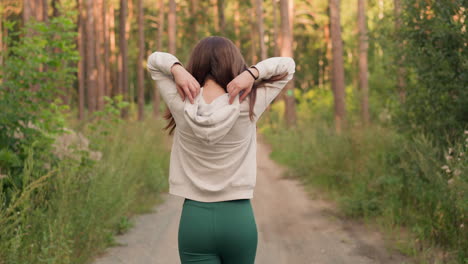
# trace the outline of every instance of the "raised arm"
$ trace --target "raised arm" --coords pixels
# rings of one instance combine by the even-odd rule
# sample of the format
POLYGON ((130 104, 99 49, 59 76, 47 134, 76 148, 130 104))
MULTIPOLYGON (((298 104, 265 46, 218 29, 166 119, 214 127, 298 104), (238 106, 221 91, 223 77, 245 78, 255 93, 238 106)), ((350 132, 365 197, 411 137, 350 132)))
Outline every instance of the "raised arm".
POLYGON ((149 56, 147 66, 153 80, 155 80, 158 88, 163 99, 170 108, 172 103, 178 98, 177 94, 180 94, 180 100, 185 100, 186 95, 192 103, 199 91, 200 87, 195 78, 185 69, 174 55, 164 52, 154 52, 149 56))
POLYGON ((173 55, 169 53, 163 52, 154 52, 148 57, 147 68, 151 75, 152 79, 156 81, 157 86, 164 101, 165 101, 168 106, 177 95, 178 97, 178 93, 175 81, 171 71, 172 66, 176 63, 180 63, 178 59, 173 55))
POLYGON ((295 72, 295 61, 289 57, 272 57, 257 63, 254 67, 259 71, 259 77, 256 83, 258 82, 256 102, 254 108, 255 118, 257 121, 268 106, 276 97, 291 79, 292 79, 295 72), (284 78, 276 80, 279 76, 284 78), (266 80, 271 79, 271 82, 266 80))

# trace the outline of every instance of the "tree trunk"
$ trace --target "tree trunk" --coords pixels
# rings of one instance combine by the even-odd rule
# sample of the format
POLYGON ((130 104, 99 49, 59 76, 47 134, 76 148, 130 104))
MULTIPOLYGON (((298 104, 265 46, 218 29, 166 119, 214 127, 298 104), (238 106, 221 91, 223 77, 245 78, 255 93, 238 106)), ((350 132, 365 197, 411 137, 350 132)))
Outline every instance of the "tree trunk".
POLYGON ((104 95, 108 97, 112 96, 111 95, 112 89, 112 83, 110 59, 110 29, 109 25, 110 25, 108 10, 108 1, 104 1, 102 11, 103 22, 103 26, 104 34, 103 32, 104 41, 103 46, 104 44, 104 62, 105 82, 105 86, 104 95))
POLYGON ((218 27, 221 35, 224 35, 225 33, 225 24, 224 7, 224 0, 217 0, 218 18, 219 25, 218 27))
MULTIPOLYGON (((280 0, 281 31, 281 51, 280 49, 281 56, 288 57, 293 57, 293 37, 291 29, 290 21, 291 21, 289 17, 291 12, 289 2, 288 0, 280 0)), ((284 98, 285 102, 285 113, 286 123, 288 127, 296 126, 295 96, 294 98, 294 80, 292 80, 285 86, 285 94, 284 98)))
POLYGON ((113 1, 109 1, 108 11, 108 15, 109 39, 109 67, 111 81, 111 85, 108 92, 108 96, 113 96, 122 93, 119 90, 119 83, 118 78, 119 75, 117 71, 118 67, 117 66, 117 56, 116 58, 117 50, 116 44, 115 23, 115 10, 113 1))
POLYGON ((42 0, 42 21, 47 22, 48 22, 49 19, 48 14, 48 0, 42 0))
POLYGON ((32 15, 32 9, 35 2, 30 0, 23 0, 23 24, 26 25, 29 21, 32 15))
MULTIPOLYGON (((406 81, 405 79, 406 71, 403 65, 404 65, 404 60, 405 62, 404 56, 401 55, 401 57, 397 58, 397 84, 400 101, 400 102, 404 103, 406 99, 406 81)), ((395 28, 396 32, 399 32, 401 28, 401 0, 394 0, 394 8, 395 24, 395 28)), ((401 52, 402 51, 404 47, 402 42, 398 43, 398 48, 401 52)))
MULTIPOLYGON (((254 64, 258 62, 257 49, 257 32, 258 34, 255 18, 255 7, 253 4, 250 10, 251 15, 250 16, 249 20, 250 26, 250 32, 251 52, 251 57, 250 55, 251 63, 249 64, 254 64)), ((253 2, 255 0, 252 0, 252 4, 253 2)))
POLYGON ((96 53, 96 57, 97 79, 96 99, 97 103, 97 110, 102 110, 104 107, 105 86, 106 78, 105 67, 104 60, 105 62, 104 53, 104 44, 105 40, 104 35, 104 22, 103 12, 104 6, 104 0, 94 0, 94 5, 95 27, 96 37, 95 41, 96 53))
POLYGON ((334 98, 335 126, 337 132, 340 133, 345 125, 345 78, 344 74, 343 51, 343 46, 341 33, 340 16, 340 0, 329 0, 330 10, 330 16, 332 47, 332 89, 334 94, 334 98))
POLYGON ((51 3, 53 11, 52 15, 53 17, 57 17, 61 15, 60 12, 59 8, 60 4, 60 0, 52 0, 52 3, 51 3))
POLYGON ((234 20, 234 24, 235 42, 236 46, 240 49, 241 48, 241 44, 240 25, 240 6, 239 1, 235 1, 234 20))
POLYGON ((88 107, 88 111, 91 113, 96 110, 96 88, 97 72, 95 60, 96 56, 95 43, 95 25, 93 10, 93 0, 86 0, 86 82, 88 107))
POLYGON ((78 65, 78 106, 79 110, 78 117, 79 120, 83 120, 85 116, 84 108, 85 106, 85 66, 84 62, 86 57, 84 44, 85 40, 85 25, 86 19, 85 15, 84 10, 83 0, 78 0, 78 10, 79 14, 78 23, 78 47, 80 58, 78 65))
POLYGON ((267 57, 267 51, 265 46, 264 35, 263 16, 262 0, 255 0, 256 8, 257 26, 259 38, 259 42, 260 50, 261 60, 265 60, 267 57))
POLYGON ((144 24, 143 15, 144 17, 143 8, 143 0, 138 0, 138 48, 137 73, 138 107, 138 120, 144 120, 144 72, 143 65, 145 45, 144 40, 144 24))
POLYGON ((331 74, 332 54, 332 44, 330 30, 330 26, 331 28, 330 21, 328 24, 324 26, 324 39, 326 46, 326 54, 325 58, 327 63, 324 67, 324 82, 328 82, 331 78, 331 74))
POLYGON ((369 113, 368 86, 368 43, 367 28, 366 11, 366 7, 365 0, 358 0, 358 20, 359 42, 359 83, 361 99, 361 110, 362 120, 365 126, 369 123, 370 119, 369 113))
POLYGON ((276 0, 272 0, 272 4, 273 22, 273 35, 272 39, 273 39, 274 52, 274 56, 279 56, 280 54, 280 49, 278 44, 281 43, 280 40, 279 28, 278 19, 278 1, 276 0))
POLYGON ((1 14, 0 12, 1 17, 0 20, 0 82, 3 82, 3 78, 1 76, 3 76, 3 54, 4 50, 3 37, 3 20, 4 14, 1 14))
POLYGON ((219 28, 219 18, 218 1, 216 0, 209 0, 211 1, 212 11, 213 9, 213 14, 212 16, 214 21, 213 21, 215 32, 218 33, 220 29, 219 28))
MULTIPOLYGON (((157 27, 158 25, 157 34, 157 51, 161 51, 162 50, 163 40, 165 16, 164 17, 165 12, 164 7, 164 0, 159 0, 159 4, 158 9, 159 9, 158 20, 157 27)), ((153 115, 156 119, 159 115, 160 103, 160 94, 158 90, 157 84, 153 84, 153 95, 152 99, 153 103, 153 115)))
MULTIPOLYGON (((127 101, 128 81, 128 54, 127 56, 128 50, 128 46, 126 33, 127 17, 127 0, 120 0, 120 13, 119 22, 120 20, 119 44, 120 50, 119 55, 120 59, 119 68, 119 87, 118 91, 119 95, 123 95, 124 100, 127 101)), ((122 116, 125 117, 127 112, 122 110, 122 116)))
POLYGON ((193 43, 197 43, 198 41, 198 30, 197 26, 199 22, 198 19, 198 1, 196 0, 190 0, 190 14, 192 19, 191 23, 192 39, 193 43))
POLYGON ((173 56, 176 52, 176 4, 175 0, 169 0, 169 6, 168 23, 168 27, 169 47, 169 53, 173 54, 173 56))

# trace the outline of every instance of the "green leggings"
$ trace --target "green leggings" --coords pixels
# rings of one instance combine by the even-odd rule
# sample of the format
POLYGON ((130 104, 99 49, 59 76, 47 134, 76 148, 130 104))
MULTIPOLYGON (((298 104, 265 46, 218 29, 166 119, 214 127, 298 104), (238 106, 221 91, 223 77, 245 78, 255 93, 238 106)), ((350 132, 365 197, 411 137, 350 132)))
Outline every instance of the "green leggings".
POLYGON ((250 200, 246 199, 216 202, 201 202, 188 199, 185 199, 183 206, 178 233, 178 238, 179 254, 182 264, 192 263, 207 264, 253 264, 255 260, 257 245, 257 228, 250 200))

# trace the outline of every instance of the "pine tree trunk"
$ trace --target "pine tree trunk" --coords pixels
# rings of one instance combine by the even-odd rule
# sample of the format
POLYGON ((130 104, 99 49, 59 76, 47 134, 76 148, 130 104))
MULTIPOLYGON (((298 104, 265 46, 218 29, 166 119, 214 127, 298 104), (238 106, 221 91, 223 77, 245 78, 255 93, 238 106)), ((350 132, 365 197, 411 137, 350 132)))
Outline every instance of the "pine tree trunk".
POLYGON ((112 84, 110 58, 110 27, 108 9, 108 1, 104 1, 102 11, 103 22, 103 26, 104 34, 103 32, 104 41, 103 46, 104 44, 104 60, 105 84, 105 88, 104 95, 108 97, 110 97, 112 92, 112 84))
POLYGON ((258 34, 256 21, 255 20, 255 7, 253 4, 250 10, 251 15, 250 16, 249 20, 250 26, 250 37, 251 47, 250 45, 251 51, 251 56, 250 54, 251 63, 249 64, 253 64, 257 63, 258 59, 257 52, 257 34, 258 34))
MULTIPOLYGON (((164 5, 164 0, 159 0, 159 4, 158 9, 159 9, 158 20, 157 27, 158 25, 157 34, 157 51, 161 51, 162 49, 163 40, 165 16, 164 17, 165 12, 164 5)), ((152 99, 153 103, 153 115, 156 119, 159 115, 160 103, 160 94, 158 90, 157 84, 153 84, 153 95, 152 99)))
POLYGON ((96 56, 95 45, 95 25, 93 10, 93 0, 86 0, 86 82, 88 107, 88 111, 91 113, 96 110, 96 94, 97 96, 96 88, 97 72, 95 60, 96 56))
MULTIPOLYGON (((280 0, 281 31, 281 41, 282 39, 280 54, 281 52, 281 56, 289 57, 293 57, 293 45, 292 27, 290 24, 290 16, 289 18, 291 12, 290 5, 288 0, 280 0)), ((284 98, 285 102, 285 113, 286 123, 288 127, 296 126, 295 96, 294 98, 294 80, 292 80, 285 86, 285 94, 284 98)))
POLYGON ((276 0, 272 0, 272 10, 273 16, 272 14, 273 24, 273 41, 274 51, 274 56, 279 56, 280 54, 280 49, 278 44, 281 43, 280 40, 279 28, 278 17, 278 1, 276 0))
POLYGON ((85 42, 85 27, 86 19, 84 11, 85 9, 83 4, 83 0, 78 0, 78 10, 79 14, 78 21, 78 49, 80 57, 78 64, 78 106, 79 110, 78 117, 79 120, 83 120, 85 117, 85 113, 84 109, 85 105, 85 58, 86 58, 84 42, 85 42))
POLYGON ((332 88, 334 95, 335 128, 338 133, 341 132, 345 125, 345 78, 344 73, 343 50, 342 38, 341 34, 340 15, 340 0, 329 0, 330 10, 330 16, 332 47, 332 88))
POLYGON ((217 0, 218 18, 219 26, 219 30, 222 36, 223 35, 225 34, 225 23, 224 6, 224 0, 217 0))
POLYGON ((60 0, 52 0, 52 3, 51 3, 53 11, 52 14, 53 17, 57 17, 61 15, 60 12, 59 8, 60 4, 60 0))
POLYGON ((234 20, 234 24, 235 42, 236 46, 240 49, 241 48, 241 44, 240 25, 240 6, 239 1, 235 1, 234 20))
POLYGON ((174 54, 176 53, 176 5, 175 0, 169 0, 169 4, 168 25, 169 45, 169 53, 174 54))
POLYGON ((49 21, 48 12, 48 0, 42 0, 42 21, 47 22, 49 21))
POLYGON ((197 26, 199 22, 198 19, 198 1, 196 0, 190 0, 190 14, 192 19, 194 19, 191 22, 191 30, 193 44, 198 42, 198 30, 197 26))
POLYGON ((139 48, 138 52, 137 69, 138 103, 138 120, 144 120, 144 74, 143 65, 145 45, 144 40, 144 35, 143 4, 143 0, 138 0, 138 48, 139 48))
POLYGON ((103 16, 104 0, 94 0, 94 5, 95 27, 96 37, 95 41, 96 53, 97 82, 96 96, 97 106, 97 110, 102 110, 104 107, 105 85, 106 80, 105 73, 104 43, 105 41, 104 34, 104 30, 103 26, 105 22, 103 16))
MULTIPOLYGON (((126 33, 127 17, 127 0, 120 0, 120 13, 119 22, 120 20, 119 44, 120 50, 119 55, 120 59, 119 68, 119 86, 118 93, 123 96, 124 100, 127 101, 128 83, 128 46, 126 33)), ((122 110, 122 117, 126 117, 127 112, 122 110)))
POLYGON ((257 26, 259 38, 259 44, 260 48, 261 60, 265 60, 267 57, 267 50, 265 45, 264 36, 263 16, 262 0, 255 0, 256 8, 257 26))
POLYGON ((361 99, 361 117, 364 125, 366 125, 370 122, 369 110, 368 89, 369 91, 368 82, 368 40, 367 31, 366 8, 365 0, 358 0, 358 21, 359 43, 359 83, 361 99))
POLYGON ((23 24, 26 25, 29 21, 32 15, 32 9, 35 2, 30 0, 23 0, 23 24))
MULTIPOLYGON (((397 84, 400 101, 400 102, 404 103, 406 100, 406 78, 405 80, 406 71, 403 65, 404 65, 404 58, 401 54, 401 57, 397 58, 397 84)), ((394 0, 394 7, 395 25, 395 29, 398 33, 401 28, 401 0, 394 0)), ((404 44, 400 42, 398 45, 399 50, 401 51, 404 49, 403 45, 404 44)))
POLYGON ((111 82, 111 86, 109 90, 109 96, 113 96, 122 93, 119 90, 119 80, 118 82, 119 76, 118 71, 119 67, 117 67, 118 62, 116 54, 117 54, 116 38, 115 29, 116 31, 115 24, 115 10, 113 1, 109 1, 108 12, 108 17, 107 15, 108 20, 109 32, 109 60, 109 67, 111 82))

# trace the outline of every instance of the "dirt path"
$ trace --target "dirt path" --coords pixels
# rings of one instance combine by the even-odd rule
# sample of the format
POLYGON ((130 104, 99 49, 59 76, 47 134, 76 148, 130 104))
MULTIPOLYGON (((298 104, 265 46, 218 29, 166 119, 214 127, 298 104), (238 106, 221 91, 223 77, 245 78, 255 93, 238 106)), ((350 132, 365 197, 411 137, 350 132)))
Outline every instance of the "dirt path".
MULTIPOLYGON (((340 219, 335 212, 333 205, 328 202, 318 199, 311 200, 297 181, 280 177, 284 169, 269 159, 269 147, 259 141, 257 156, 258 169, 256 190, 254 195, 253 204, 259 235, 256 264, 333 264, 406 263, 404 258, 397 253, 389 254, 385 248, 382 238, 378 233, 369 231, 363 226, 340 219)), ((135 219, 135 227, 126 234, 116 239, 122 246, 111 248, 104 255, 96 260, 94 264, 165 264, 180 263, 177 251, 177 235, 182 199, 168 194, 164 203, 158 207, 155 213, 140 216, 135 219)))

